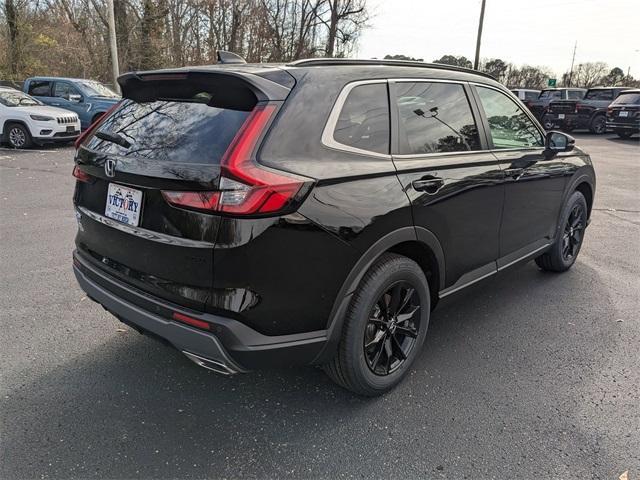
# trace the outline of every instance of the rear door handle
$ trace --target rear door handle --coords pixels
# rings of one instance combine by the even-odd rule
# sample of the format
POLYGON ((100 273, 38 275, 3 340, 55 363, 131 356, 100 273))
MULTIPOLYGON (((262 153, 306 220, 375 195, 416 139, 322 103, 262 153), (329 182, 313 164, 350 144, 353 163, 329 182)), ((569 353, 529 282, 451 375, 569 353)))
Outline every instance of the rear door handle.
POLYGON ((515 179, 519 178, 524 172, 524 168, 508 168, 503 170, 504 174, 509 177, 511 177, 515 179))
POLYGON ((434 177, 424 177, 420 179, 412 182, 412 187, 417 191, 423 191, 429 194, 433 194, 437 192, 444 184, 444 180, 442 178, 434 177))

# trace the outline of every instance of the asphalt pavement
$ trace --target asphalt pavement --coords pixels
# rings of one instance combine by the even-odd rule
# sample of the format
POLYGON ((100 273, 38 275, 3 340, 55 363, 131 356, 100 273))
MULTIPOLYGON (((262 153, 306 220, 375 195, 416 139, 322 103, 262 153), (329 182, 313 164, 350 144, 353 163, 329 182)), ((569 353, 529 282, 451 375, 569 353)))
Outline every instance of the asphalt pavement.
POLYGON ((71 175, 73 150, 65 147, 27 151, 0 150, 0 478, 320 478, 420 478, 617 479, 626 472, 628 480, 640 479, 640 148, 637 139, 625 141, 607 136, 577 135, 577 144, 591 152, 598 178, 595 206, 583 249, 574 268, 562 275, 542 273, 531 263, 487 281, 434 312, 425 347, 409 376, 392 392, 378 399, 358 398, 331 383, 318 368, 303 368, 258 372, 227 378, 199 369, 179 353, 125 327, 82 294, 71 272, 71 255, 76 224, 71 202, 74 180, 71 175))

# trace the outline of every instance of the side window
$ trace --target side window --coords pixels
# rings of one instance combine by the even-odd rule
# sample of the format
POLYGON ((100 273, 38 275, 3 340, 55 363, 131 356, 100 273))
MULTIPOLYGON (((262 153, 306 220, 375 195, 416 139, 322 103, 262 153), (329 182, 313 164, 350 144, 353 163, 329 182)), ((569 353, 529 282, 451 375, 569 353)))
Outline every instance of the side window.
POLYGON ((421 154, 447 152, 480 150, 479 134, 463 85, 431 82, 420 82, 412 83, 398 82, 396 86, 396 99, 399 116, 399 154, 421 154))
POLYGON ((539 94, 540 93, 534 92, 526 92, 525 95, 525 99, 528 100, 535 100, 538 98, 539 94))
POLYGON ((579 91, 572 90, 568 91, 568 99, 573 100, 578 100, 582 99, 583 93, 580 91, 579 91))
POLYGON ((53 96, 56 97, 64 98, 68 100, 70 94, 76 94, 77 90, 73 86, 68 83, 64 82, 56 82, 54 86, 54 91, 53 96))
POLYGON ((32 81, 29 85, 29 89, 28 94, 36 96, 50 96, 51 82, 47 81, 32 81))
POLYGON ((501 92, 486 87, 476 87, 488 121, 493 144, 495 149, 514 148, 539 147, 544 146, 542 135, 531 120, 519 106, 501 92))
POLYGON ((333 135, 335 141, 348 146, 363 150, 385 154, 389 153, 390 124, 387 88, 386 83, 376 83, 356 86, 350 91, 339 115, 333 135))

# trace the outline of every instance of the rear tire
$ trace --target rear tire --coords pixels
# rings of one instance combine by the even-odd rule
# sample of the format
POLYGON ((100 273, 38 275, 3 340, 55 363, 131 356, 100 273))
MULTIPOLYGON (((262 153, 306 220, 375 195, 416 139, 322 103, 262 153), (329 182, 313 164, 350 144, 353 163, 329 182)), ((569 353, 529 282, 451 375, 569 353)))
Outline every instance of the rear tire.
POLYGON ((592 133, 597 134, 602 134, 606 133, 606 119, 604 115, 598 115, 592 119, 589 129, 592 133))
POLYGON ((430 312, 430 297, 428 284, 422 269, 413 260, 396 254, 384 253, 366 273, 353 296, 345 319, 341 338, 336 355, 324 368, 329 377, 339 385, 357 394, 370 397, 381 395, 396 386, 408 372, 414 360, 421 350, 427 331, 430 312))
POLYGON ((575 191, 570 197, 563 209, 561 218, 561 222, 562 229, 551 248, 545 253, 535 259, 536 264, 543 270, 554 272, 563 272, 569 269, 574 263, 578 255, 582 245, 587 221, 588 210, 585 198, 581 192, 575 191))
POLYGON ((7 126, 6 135, 6 140, 9 145, 13 148, 19 149, 28 148, 33 145, 33 141, 29 131, 24 125, 16 123, 12 123, 7 126))

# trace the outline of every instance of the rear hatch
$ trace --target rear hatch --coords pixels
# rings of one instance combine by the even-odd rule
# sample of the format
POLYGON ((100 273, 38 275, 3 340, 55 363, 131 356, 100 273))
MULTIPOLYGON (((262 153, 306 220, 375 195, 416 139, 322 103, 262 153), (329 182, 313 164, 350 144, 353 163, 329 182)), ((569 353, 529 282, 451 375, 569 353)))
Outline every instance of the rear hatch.
POLYGON ((74 174, 78 179, 74 196, 79 226, 76 241, 78 255, 83 260, 133 286, 181 305, 208 312, 213 282, 213 250, 221 217, 210 212, 218 206, 222 160, 252 115, 264 105, 274 106, 285 98, 290 89, 253 74, 211 69, 206 71, 167 71, 125 75, 119 79, 124 99, 83 137, 79 140, 74 174))
POLYGON ((607 108, 607 120, 614 123, 623 124, 637 125, 640 121, 640 91, 636 92, 623 93, 607 108))

